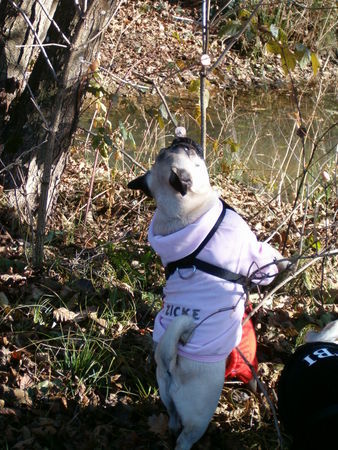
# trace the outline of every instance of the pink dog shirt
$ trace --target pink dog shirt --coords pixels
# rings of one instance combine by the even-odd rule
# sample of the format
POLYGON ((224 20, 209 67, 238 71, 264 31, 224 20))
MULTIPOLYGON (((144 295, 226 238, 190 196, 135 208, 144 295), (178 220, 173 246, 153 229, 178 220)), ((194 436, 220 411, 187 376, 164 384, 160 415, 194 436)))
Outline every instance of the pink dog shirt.
MULTIPOLYGON (((154 327, 153 338, 155 342, 159 342, 170 321, 178 315, 187 314, 193 317, 196 323, 206 320, 196 328, 190 340, 185 346, 179 345, 178 354, 197 361, 214 362, 225 359, 240 342, 242 331, 241 323, 244 312, 245 294, 242 286, 219 278, 198 270, 194 273, 189 268, 174 272, 167 281, 164 291, 164 302, 163 307, 156 317, 154 327), (229 310, 214 314, 221 308, 229 308, 229 310), (180 274, 184 277, 192 277, 185 279, 181 278, 180 274)), ((276 255, 275 250, 268 244, 259 242, 244 220, 234 211, 227 209, 224 219, 211 239, 198 255, 199 259, 242 275, 250 275, 259 268, 273 262, 276 255)), ((222 204, 220 201, 195 222, 176 232, 165 236, 153 234, 153 219, 150 225, 148 236, 149 242, 161 259, 165 267, 169 262, 178 260, 192 253, 204 239, 217 220, 222 210, 222 204)), ((262 269, 254 281, 261 284, 269 284, 278 270, 274 263, 262 269)))

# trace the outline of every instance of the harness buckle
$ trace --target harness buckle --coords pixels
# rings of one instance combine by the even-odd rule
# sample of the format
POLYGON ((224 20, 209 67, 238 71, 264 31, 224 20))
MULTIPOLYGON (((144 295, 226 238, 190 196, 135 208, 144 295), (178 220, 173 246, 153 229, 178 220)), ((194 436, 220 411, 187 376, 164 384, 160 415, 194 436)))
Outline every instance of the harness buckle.
POLYGON ((180 269, 181 268, 177 267, 176 270, 178 273, 180 278, 184 280, 190 279, 195 273, 196 271, 196 267, 197 266, 193 265, 190 267, 192 268, 192 272, 190 272, 187 276, 183 276, 180 271, 180 269))

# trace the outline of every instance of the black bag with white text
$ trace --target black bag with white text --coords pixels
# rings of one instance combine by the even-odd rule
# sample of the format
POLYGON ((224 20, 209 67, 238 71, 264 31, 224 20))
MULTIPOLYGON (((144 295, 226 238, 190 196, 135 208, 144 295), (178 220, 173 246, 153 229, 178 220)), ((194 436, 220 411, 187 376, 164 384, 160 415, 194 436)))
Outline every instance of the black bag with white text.
POLYGON ((294 437, 293 448, 298 450, 303 449, 313 449, 324 448, 328 450, 337 448, 338 428, 338 344, 317 342, 303 345, 297 349, 285 366, 280 377, 278 388, 278 403, 279 415, 286 431, 294 437))

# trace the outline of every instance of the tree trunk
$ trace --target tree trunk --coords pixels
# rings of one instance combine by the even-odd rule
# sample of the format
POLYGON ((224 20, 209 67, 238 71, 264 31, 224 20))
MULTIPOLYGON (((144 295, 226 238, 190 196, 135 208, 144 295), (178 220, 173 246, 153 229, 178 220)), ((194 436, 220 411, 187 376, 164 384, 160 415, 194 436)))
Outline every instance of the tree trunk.
POLYGON ((36 226, 35 218, 40 208, 40 224, 43 228, 38 234, 43 239, 44 227, 43 223, 49 215, 58 190, 58 184, 66 163, 68 152, 72 137, 77 125, 81 104, 90 72, 90 64, 95 58, 105 30, 115 9, 115 0, 92 0, 76 2, 81 6, 76 5, 74 0, 2 0, 0 8, 0 27, 7 40, 0 42, 0 67, 5 70, 0 79, 0 99, 5 106, 0 124, 0 142, 2 149, 0 170, 2 181, 10 202, 27 222, 36 226), (86 12, 82 9, 83 5, 87 6, 86 12), (40 190, 47 189, 47 195, 40 190), (15 47, 15 45, 25 45, 25 47, 15 47))
POLYGON ((0 46, 0 96, 1 100, 0 111, 0 123, 3 123, 6 118, 9 107, 12 101, 23 91, 28 79, 26 76, 29 70, 29 65, 36 60, 39 50, 37 43, 37 38, 43 43, 51 22, 45 12, 51 17, 53 17, 57 3, 55 0, 43 0, 43 7, 35 0, 18 1, 17 6, 22 9, 22 14, 13 5, 9 0, 2 0, 0 6, 0 25, 1 29, 0 46), (31 29, 28 24, 30 22, 31 29))

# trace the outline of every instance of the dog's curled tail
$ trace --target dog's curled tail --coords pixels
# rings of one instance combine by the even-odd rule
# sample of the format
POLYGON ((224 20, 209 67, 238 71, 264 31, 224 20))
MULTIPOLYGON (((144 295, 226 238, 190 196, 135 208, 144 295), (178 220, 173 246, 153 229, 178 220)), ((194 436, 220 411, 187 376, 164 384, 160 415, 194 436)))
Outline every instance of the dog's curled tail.
POLYGON ((305 338, 305 341, 309 343, 310 342, 330 342, 338 344, 338 320, 336 320, 332 322, 325 326, 323 330, 319 332, 311 331, 308 332, 305 338))
POLYGON ((172 320, 162 337, 156 348, 155 357, 157 364, 165 367, 168 372, 172 373, 175 367, 177 358, 177 349, 179 342, 186 344, 192 335, 195 325, 193 318, 186 315, 181 315, 172 320))

